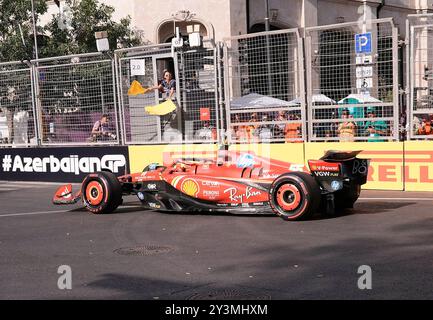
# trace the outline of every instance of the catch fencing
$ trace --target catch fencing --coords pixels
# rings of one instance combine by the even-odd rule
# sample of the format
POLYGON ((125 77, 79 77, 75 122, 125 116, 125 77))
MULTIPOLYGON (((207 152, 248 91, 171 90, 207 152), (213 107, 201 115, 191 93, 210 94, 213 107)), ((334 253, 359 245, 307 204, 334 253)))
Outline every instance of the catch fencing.
POLYGON ((302 45, 302 40, 297 29, 290 30, 274 31, 225 38, 222 45, 224 61, 225 100, 227 131, 227 139, 229 143, 293 141, 306 141, 306 130, 304 76, 302 45))
POLYGON ((309 122, 308 132, 310 141, 390 141, 399 139, 399 95, 398 32, 391 18, 369 21, 362 23, 355 22, 307 28, 305 39, 306 55, 308 116, 309 122))
POLYGON ((16 62, 0 63, 0 146, 24 146, 37 145, 37 128, 35 112, 35 107, 33 99, 33 72, 31 63, 16 62))
POLYGON ((115 54, 118 74, 117 86, 119 95, 123 134, 123 143, 128 144, 149 144, 170 143, 217 142, 219 133, 219 108, 218 104, 216 48, 209 43, 204 43, 204 47, 192 48, 187 47, 172 49, 171 44, 154 45, 117 50, 115 54), (174 95, 172 99, 176 105, 177 109, 166 115, 151 115, 145 111, 146 107, 156 106, 164 102, 168 98, 166 93, 154 88, 161 84, 165 71, 169 71, 175 80, 176 86, 174 95), (138 94, 131 91, 131 85, 135 80, 142 89, 151 89, 138 94))
POLYGON ((38 117, 40 144, 45 145, 68 145, 119 144, 119 131, 115 90, 114 61, 100 53, 78 55, 57 57, 32 61, 34 68, 35 100, 38 117), (94 125, 97 130, 93 131, 94 125), (105 116, 105 120, 101 119, 105 116))
POLYGON ((409 44, 409 53, 407 57, 408 73, 407 71, 408 95, 408 104, 407 116, 408 122, 407 131, 408 139, 419 140, 428 140, 433 139, 433 131, 432 127, 433 117, 433 14, 408 15, 407 26, 407 32, 409 44))
MULTIPOLYGON (((169 43, 116 50, 113 55, 106 53, 93 53, 34 60, 26 63, 16 62, 0 64, 0 145, 64 145, 202 143, 226 142, 231 143, 324 141, 394 141, 399 139, 399 110, 401 97, 398 31, 391 18, 342 24, 265 32, 229 37, 216 44, 205 40, 200 47, 183 46, 174 49, 169 43), (165 70, 170 71, 175 79, 174 109, 164 114, 150 113, 148 107, 158 106, 167 99, 167 95, 158 89, 165 70), (103 129, 103 134, 92 132, 94 127, 103 129), (108 123, 101 123, 104 114, 109 118, 108 123)), ((433 55, 429 53, 433 48, 433 14, 408 16, 407 91, 408 139, 431 139, 433 135, 424 133, 432 121, 433 55)))

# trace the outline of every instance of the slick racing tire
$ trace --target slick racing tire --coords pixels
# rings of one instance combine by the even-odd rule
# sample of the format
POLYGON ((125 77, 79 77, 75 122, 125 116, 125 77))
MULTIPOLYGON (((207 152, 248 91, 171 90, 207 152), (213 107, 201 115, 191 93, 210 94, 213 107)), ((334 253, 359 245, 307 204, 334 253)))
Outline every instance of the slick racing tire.
POLYGON ((321 200, 321 191, 319 185, 311 175, 301 172, 290 173, 284 174, 275 179, 270 188, 269 193, 269 200, 272 210, 283 219, 287 221, 302 220, 309 218, 318 210, 321 200))
POLYGON ((82 188, 81 190, 83 202, 87 210, 95 214, 107 214, 113 212, 122 202, 122 187, 116 176, 113 173, 105 171, 87 175, 82 184, 82 188))

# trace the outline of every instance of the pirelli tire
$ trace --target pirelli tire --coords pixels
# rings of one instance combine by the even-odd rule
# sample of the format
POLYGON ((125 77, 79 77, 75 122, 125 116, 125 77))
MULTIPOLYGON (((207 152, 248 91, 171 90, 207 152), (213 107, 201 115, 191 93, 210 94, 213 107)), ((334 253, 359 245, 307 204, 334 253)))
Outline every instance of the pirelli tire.
POLYGON ((103 171, 96 173, 87 175, 83 181, 81 190, 83 203, 88 211, 95 214, 107 214, 113 212, 122 202, 122 187, 116 176, 110 172, 103 171))
POLYGON ((310 218, 316 211, 317 213, 321 200, 321 191, 319 186, 315 179, 309 174, 301 172, 285 173, 274 180, 269 190, 269 202, 272 209, 278 216, 287 221, 304 220, 310 218))

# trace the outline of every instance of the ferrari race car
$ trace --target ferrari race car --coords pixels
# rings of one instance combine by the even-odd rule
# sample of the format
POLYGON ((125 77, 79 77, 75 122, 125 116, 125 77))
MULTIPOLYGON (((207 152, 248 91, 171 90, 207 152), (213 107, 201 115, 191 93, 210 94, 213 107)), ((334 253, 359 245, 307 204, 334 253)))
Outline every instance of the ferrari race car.
POLYGON ((53 200, 53 204, 73 204, 81 199, 88 211, 98 214, 112 213, 123 201, 121 196, 136 195, 146 209, 169 211, 237 212, 260 213, 269 207, 279 216, 285 220, 297 220, 309 218, 317 211, 332 215, 337 209, 352 208, 359 196, 361 187, 367 180, 369 160, 356 158, 360 151, 349 152, 329 151, 320 160, 308 160, 309 169, 304 166, 277 160, 271 160, 248 153, 226 152, 215 159, 179 158, 165 165, 149 164, 142 172, 129 174, 117 177, 111 172, 105 171, 90 174, 85 177, 78 192, 73 193, 71 184, 60 187, 55 194, 53 200))

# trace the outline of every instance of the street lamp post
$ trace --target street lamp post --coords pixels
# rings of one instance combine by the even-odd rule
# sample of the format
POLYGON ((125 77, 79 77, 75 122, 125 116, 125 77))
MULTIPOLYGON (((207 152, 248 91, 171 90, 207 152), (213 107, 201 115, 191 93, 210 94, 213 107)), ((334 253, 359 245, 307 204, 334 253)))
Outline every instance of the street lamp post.
POLYGON ((36 25, 35 15, 34 4, 34 0, 31 0, 32 18, 32 23, 34 39, 34 45, 35 55, 35 59, 38 60, 38 46, 37 42, 36 25))
POLYGON ((270 46, 269 33, 270 29, 269 14, 269 1, 265 0, 265 21, 266 41, 266 52, 267 62, 268 82, 268 95, 271 96, 273 95, 273 85, 272 76, 271 71, 272 73, 271 62, 270 46))

